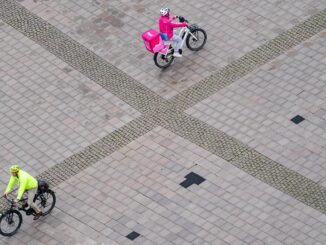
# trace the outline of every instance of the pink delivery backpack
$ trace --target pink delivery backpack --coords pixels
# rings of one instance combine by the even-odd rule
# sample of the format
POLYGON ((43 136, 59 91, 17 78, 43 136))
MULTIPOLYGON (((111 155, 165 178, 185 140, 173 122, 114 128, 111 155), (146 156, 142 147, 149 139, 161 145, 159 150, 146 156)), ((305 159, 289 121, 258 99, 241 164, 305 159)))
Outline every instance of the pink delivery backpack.
POLYGON ((147 50, 153 53, 157 53, 158 52, 164 48, 164 44, 162 39, 160 33, 153 29, 150 29, 142 34, 141 36, 144 41, 145 46, 147 50))

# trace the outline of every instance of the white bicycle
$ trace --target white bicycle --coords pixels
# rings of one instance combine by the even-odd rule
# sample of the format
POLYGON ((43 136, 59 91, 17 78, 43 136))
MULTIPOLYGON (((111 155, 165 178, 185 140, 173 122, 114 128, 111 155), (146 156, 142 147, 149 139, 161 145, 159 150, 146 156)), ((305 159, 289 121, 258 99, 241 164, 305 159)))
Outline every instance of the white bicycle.
MULTIPOLYGON (((206 43, 207 39, 207 35, 205 31, 197 26, 196 24, 192 24, 182 28, 181 29, 178 35, 182 38, 182 42, 180 50, 179 51, 181 55, 182 51, 183 44, 186 43, 187 48, 193 51, 197 51, 203 48, 206 43)), ((168 41, 164 42, 164 48, 158 52, 154 54, 154 61, 156 66, 160 68, 165 68, 171 65, 174 59, 173 55, 174 51, 172 43, 174 43, 171 41, 168 41)), ((187 20, 180 16, 178 18, 180 22, 188 22, 187 20)))

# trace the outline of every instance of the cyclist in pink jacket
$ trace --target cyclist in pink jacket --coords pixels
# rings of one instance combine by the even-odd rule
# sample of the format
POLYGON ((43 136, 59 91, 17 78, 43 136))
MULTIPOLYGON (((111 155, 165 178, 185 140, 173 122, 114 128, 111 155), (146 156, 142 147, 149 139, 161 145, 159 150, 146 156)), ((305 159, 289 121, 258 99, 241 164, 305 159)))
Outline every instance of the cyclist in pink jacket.
POLYGON ((177 17, 173 15, 170 19, 170 10, 167 8, 165 8, 160 10, 161 16, 159 20, 159 28, 164 40, 172 40, 174 43, 174 52, 173 56, 178 57, 182 57, 182 56, 179 52, 182 43, 182 39, 180 36, 176 35, 173 33, 173 29, 176 28, 187 26, 186 22, 181 23, 177 23, 171 22, 177 17))

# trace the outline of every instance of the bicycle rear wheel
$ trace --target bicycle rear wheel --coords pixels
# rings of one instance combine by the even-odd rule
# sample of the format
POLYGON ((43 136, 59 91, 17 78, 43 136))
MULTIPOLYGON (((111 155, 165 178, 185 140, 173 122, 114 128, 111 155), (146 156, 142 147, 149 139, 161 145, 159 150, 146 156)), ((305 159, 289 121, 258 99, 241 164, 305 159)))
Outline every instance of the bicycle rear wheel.
POLYGON ((167 55, 162 54, 158 52, 154 54, 154 61, 156 66, 160 68, 166 68, 171 65, 174 59, 173 52, 173 50, 172 50, 168 52, 167 55))
POLYGON ((56 198, 55 194, 51 189, 47 190, 43 193, 39 193, 35 196, 34 201, 36 205, 40 208, 42 212, 42 216, 44 216, 48 214, 52 211, 54 207, 56 202, 56 198))
POLYGON ((0 234, 4 236, 12 236, 17 232, 20 227, 22 223, 22 216, 20 212, 16 210, 9 210, 0 216, 0 234))
POLYGON ((193 51, 197 51, 203 48, 206 43, 207 39, 207 35, 205 31, 204 30, 200 28, 195 28, 197 29, 193 29, 191 32, 195 37, 189 34, 186 40, 186 44, 189 49, 193 51))

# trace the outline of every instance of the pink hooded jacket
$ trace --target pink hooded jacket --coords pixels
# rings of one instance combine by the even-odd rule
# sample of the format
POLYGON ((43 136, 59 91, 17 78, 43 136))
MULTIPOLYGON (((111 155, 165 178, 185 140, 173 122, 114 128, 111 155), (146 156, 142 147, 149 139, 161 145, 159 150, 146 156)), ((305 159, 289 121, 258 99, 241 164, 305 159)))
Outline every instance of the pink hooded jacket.
POLYGON ((172 17, 171 19, 168 13, 167 15, 163 16, 160 17, 159 22, 159 26, 160 32, 165 33, 166 33, 169 40, 172 38, 173 34, 173 29, 176 28, 187 26, 187 24, 186 22, 180 23, 175 23, 171 22, 177 17, 172 17))

